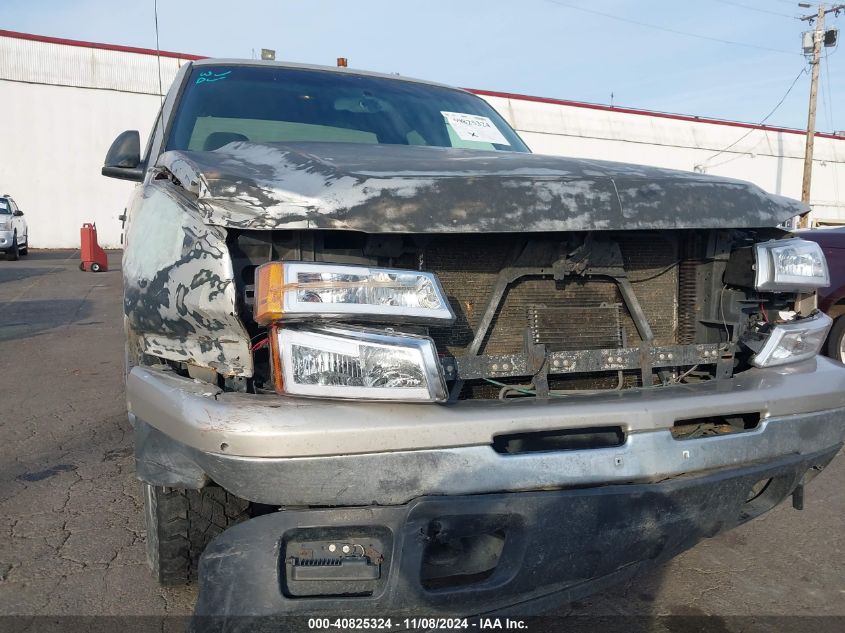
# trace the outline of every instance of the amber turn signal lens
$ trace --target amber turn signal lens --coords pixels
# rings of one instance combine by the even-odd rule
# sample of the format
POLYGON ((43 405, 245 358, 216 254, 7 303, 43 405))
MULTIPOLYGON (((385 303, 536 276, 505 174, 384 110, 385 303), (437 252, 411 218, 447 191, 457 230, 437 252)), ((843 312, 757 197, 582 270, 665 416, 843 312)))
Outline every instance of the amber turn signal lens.
POLYGON ((283 314, 283 303, 284 267, 281 262, 271 262, 258 267, 255 274, 254 317, 257 324, 267 325, 282 318, 283 314))
POLYGON ((274 326, 270 328, 269 335, 271 358, 271 366, 273 382, 276 393, 281 394, 285 393, 283 372, 281 364, 281 357, 279 347, 279 337, 278 328, 274 326))

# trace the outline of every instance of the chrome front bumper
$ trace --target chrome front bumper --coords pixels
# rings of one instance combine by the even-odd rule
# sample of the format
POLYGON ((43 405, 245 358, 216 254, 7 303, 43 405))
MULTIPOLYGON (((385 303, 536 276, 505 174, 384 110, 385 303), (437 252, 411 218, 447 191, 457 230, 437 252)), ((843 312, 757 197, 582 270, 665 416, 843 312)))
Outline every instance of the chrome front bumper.
POLYGON ((208 477, 235 494, 249 500, 276 505, 327 505, 400 504, 421 496, 523 491, 635 482, 654 482, 676 476, 778 459, 787 455, 808 455, 839 446, 845 437, 845 367, 819 356, 811 361, 784 368, 750 370, 728 381, 576 397, 552 401, 462 403, 452 406, 334 402, 224 393, 212 386, 182 378, 164 369, 134 367, 126 383, 130 413, 135 418, 139 477, 155 484, 200 487, 208 477), (501 434, 621 425, 627 441, 619 447, 510 455, 498 453, 492 447, 493 437, 501 434), (759 411, 763 419, 753 431, 689 440, 674 440, 670 430, 676 420, 759 411))

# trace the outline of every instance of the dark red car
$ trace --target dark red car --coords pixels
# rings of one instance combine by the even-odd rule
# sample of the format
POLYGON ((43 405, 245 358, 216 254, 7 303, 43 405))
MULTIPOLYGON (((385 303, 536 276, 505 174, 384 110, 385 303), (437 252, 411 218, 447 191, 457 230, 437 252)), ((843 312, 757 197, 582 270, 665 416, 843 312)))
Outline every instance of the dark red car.
POLYGON ((845 363, 845 227, 830 229, 817 229, 798 232, 802 238, 814 241, 821 246, 827 259, 831 282, 830 287, 818 291, 819 308, 828 314, 834 321, 825 349, 826 355, 845 363))

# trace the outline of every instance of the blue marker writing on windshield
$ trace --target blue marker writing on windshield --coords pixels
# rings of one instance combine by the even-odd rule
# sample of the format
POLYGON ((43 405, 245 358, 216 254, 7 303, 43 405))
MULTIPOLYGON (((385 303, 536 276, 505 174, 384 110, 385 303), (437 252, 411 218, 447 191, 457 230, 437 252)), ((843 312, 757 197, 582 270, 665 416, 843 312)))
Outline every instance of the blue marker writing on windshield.
POLYGON ((201 73, 200 74, 195 83, 196 84, 219 81, 220 80, 228 78, 226 77, 233 71, 229 70, 221 73, 216 73, 213 71, 209 70, 201 73))

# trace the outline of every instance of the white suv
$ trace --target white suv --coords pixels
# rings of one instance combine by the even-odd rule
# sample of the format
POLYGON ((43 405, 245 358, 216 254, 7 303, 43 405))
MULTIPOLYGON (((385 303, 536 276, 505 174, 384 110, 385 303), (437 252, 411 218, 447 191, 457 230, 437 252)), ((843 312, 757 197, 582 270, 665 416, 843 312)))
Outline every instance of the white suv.
POLYGON ((23 213, 11 197, 3 194, 0 198, 0 252, 5 252, 7 260, 16 261, 22 255, 27 255, 28 249, 28 228, 23 213))

